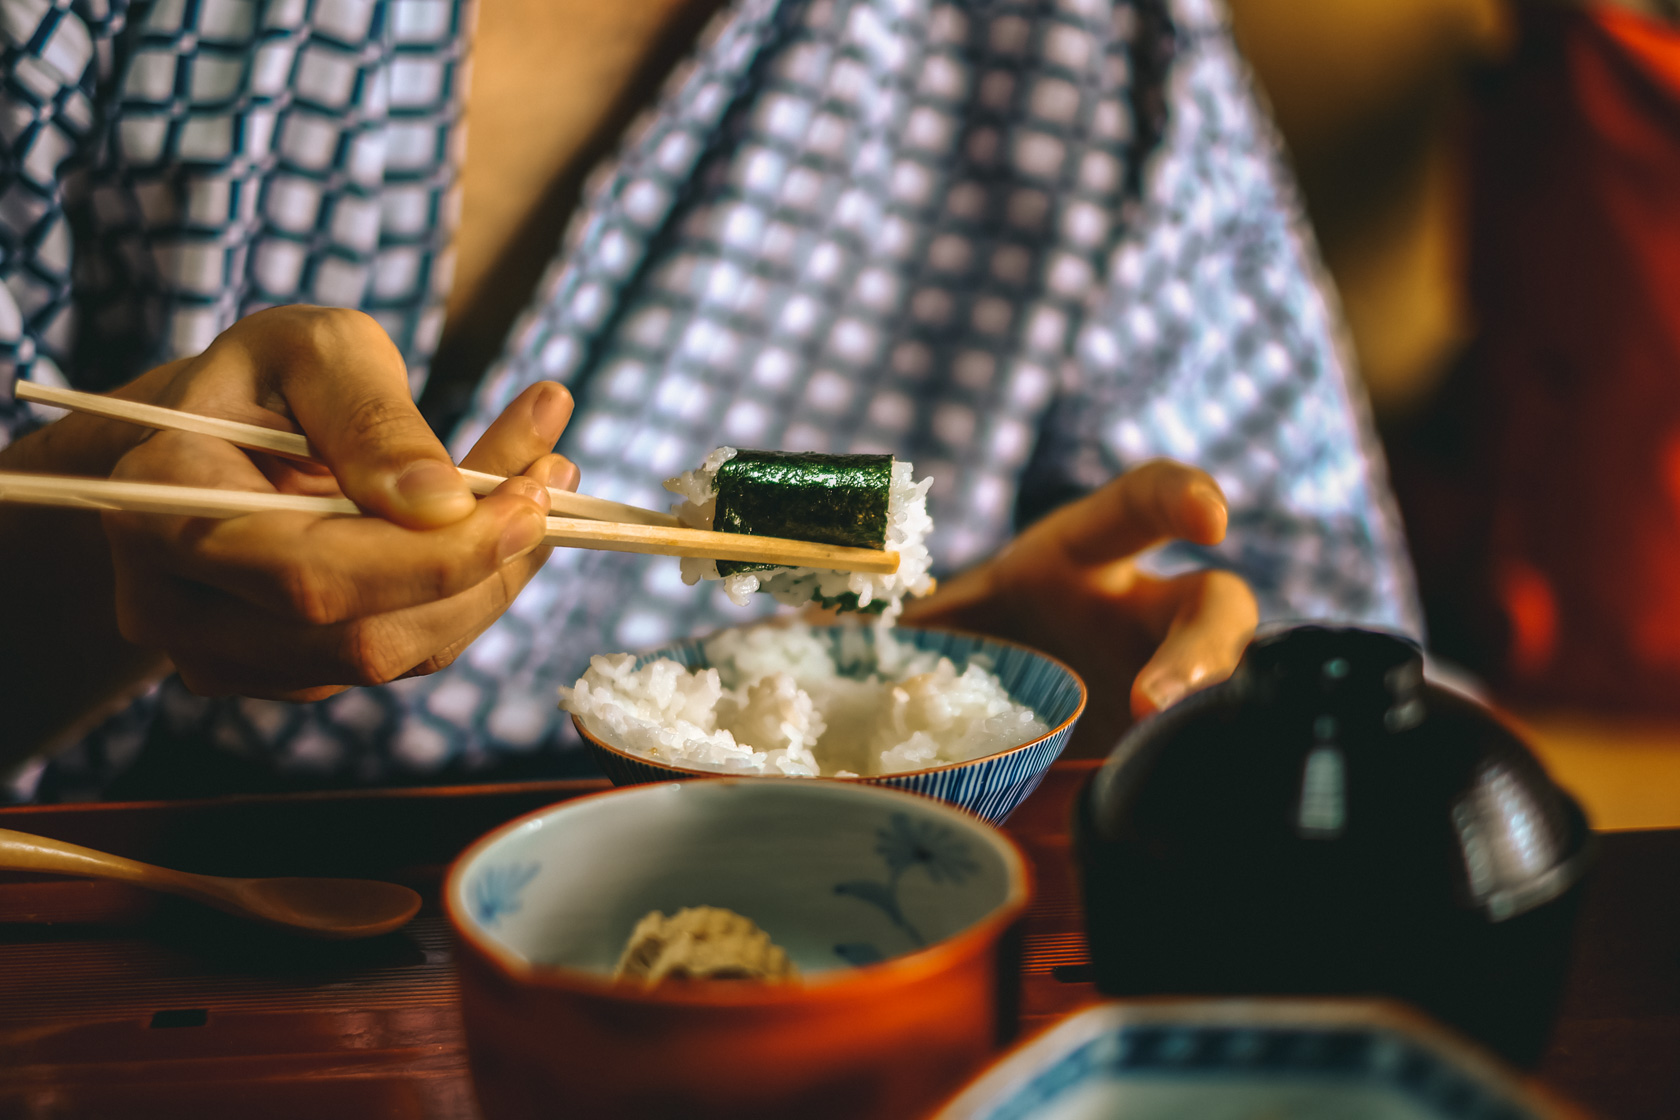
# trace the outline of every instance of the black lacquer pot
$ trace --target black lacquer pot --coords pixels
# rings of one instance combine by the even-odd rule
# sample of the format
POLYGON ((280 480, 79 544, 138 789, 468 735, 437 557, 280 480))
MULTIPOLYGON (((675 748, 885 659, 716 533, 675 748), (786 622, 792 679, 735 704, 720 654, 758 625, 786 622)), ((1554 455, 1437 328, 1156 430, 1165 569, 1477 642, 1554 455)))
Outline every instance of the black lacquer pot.
POLYGON ((1197 695, 1128 732, 1082 793, 1074 819, 1091 949, 1100 988, 1111 994, 1378 994, 1406 999, 1523 1065, 1539 1060, 1567 971, 1574 920, 1593 844, 1583 814, 1512 732, 1475 701, 1424 681, 1419 648, 1391 635, 1355 629, 1300 627, 1255 640, 1231 680, 1197 695))

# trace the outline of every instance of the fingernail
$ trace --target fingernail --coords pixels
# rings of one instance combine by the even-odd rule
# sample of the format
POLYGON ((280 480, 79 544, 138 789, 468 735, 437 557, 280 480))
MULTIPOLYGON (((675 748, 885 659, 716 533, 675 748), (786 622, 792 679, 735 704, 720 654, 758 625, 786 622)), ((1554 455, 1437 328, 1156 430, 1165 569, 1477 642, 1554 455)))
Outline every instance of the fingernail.
POLYGON ((402 503, 412 512, 421 513, 436 519, 458 519, 470 513, 474 506, 474 499, 455 467, 435 460, 421 459, 404 469, 395 482, 395 490, 402 503))
POLYGON ((567 393, 559 385, 548 385, 540 392, 533 406, 533 413, 539 435, 550 443, 557 441, 568 418, 567 393))
POLYGON ((542 519, 519 515, 505 527, 501 535, 498 546, 498 562, 503 565, 518 559, 535 549, 542 541, 547 526, 542 519))
POLYGON ((550 470, 549 479, 549 485, 569 491, 576 492, 580 479, 580 472, 575 463, 561 456, 556 456, 556 461, 550 470))
POLYGON ((1223 494, 1212 484, 1202 481, 1192 484, 1191 490, 1195 497, 1200 501, 1213 504, 1222 509, 1226 508, 1227 502, 1223 494))
POLYGON ((1181 699, 1189 691, 1186 683, 1175 677, 1153 677, 1139 682, 1139 688, 1157 710, 1164 710, 1181 699))

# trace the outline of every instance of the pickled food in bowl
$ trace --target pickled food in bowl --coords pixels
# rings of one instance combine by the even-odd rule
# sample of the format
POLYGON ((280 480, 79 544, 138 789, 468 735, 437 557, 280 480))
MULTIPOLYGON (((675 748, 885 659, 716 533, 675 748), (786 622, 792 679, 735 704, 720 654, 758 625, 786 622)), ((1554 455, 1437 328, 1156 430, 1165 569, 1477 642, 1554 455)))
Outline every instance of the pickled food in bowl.
POLYGON ((704 906, 681 909, 668 918, 662 911, 651 911, 636 924, 615 971, 615 979, 640 983, 649 987, 674 980, 752 980, 766 982, 796 982, 800 976, 785 951, 751 920, 728 909, 704 906))

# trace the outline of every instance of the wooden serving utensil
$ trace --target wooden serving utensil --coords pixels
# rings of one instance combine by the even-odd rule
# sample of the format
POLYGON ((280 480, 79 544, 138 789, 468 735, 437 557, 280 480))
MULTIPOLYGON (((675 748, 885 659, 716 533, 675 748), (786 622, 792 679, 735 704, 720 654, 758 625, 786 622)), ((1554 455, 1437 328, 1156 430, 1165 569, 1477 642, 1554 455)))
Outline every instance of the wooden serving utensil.
POLYGON ((417 892, 399 885, 369 880, 297 877, 244 879, 193 874, 167 869, 53 839, 0 828, 0 870, 40 872, 121 882, 184 897, 236 916, 262 922, 315 938, 342 940, 371 937, 393 931, 410 921, 422 903, 417 892))

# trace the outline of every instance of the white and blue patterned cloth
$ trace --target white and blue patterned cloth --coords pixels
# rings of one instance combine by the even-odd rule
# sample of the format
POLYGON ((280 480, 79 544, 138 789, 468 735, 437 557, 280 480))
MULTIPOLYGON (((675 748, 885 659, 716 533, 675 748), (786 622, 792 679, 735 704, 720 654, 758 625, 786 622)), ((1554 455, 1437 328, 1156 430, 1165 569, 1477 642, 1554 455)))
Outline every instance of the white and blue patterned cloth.
MULTIPOLYGON (((594 179, 558 255, 451 443, 460 455, 522 387, 545 377, 570 385, 578 410, 560 449, 579 463, 587 492, 649 506, 665 502, 660 480, 695 465, 718 443, 831 452, 891 451, 934 477, 935 565, 946 573, 988 555, 1023 522, 1149 458, 1166 455, 1208 468, 1232 499, 1231 533, 1220 549, 1168 548, 1160 565, 1221 564, 1249 578, 1268 618, 1338 618, 1419 631, 1403 541, 1329 297, 1275 138, 1216 6, 1191 0, 738 0, 594 179)), ((0 180, 0 373, 103 390, 171 357, 195 352, 243 314, 286 301, 358 306, 380 319, 407 357, 417 390, 438 338, 456 214, 463 68, 473 19, 463 0, 0 0, 0 127, 8 142, 0 180)), ((594 653, 649 645, 750 617, 712 588, 687 588, 670 560, 560 549, 504 617, 446 671, 309 705, 193 697, 175 680, 28 779, 42 797, 89 796, 152 735, 206 741, 282 771, 361 783, 552 754, 558 767, 574 745, 554 698, 594 653)), ((42 419, 6 396, 0 416, 13 437, 42 419)))

